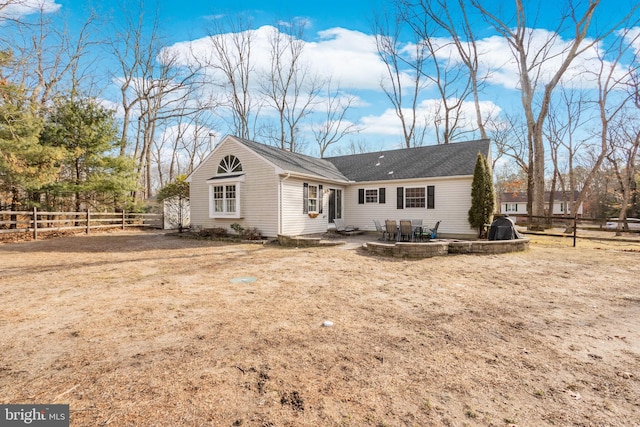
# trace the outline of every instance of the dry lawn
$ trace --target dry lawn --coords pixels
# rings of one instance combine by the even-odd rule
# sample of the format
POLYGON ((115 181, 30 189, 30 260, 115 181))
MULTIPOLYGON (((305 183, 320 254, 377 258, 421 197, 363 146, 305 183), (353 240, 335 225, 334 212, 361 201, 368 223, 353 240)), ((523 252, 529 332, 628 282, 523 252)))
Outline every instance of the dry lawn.
POLYGON ((570 240, 535 238, 528 252, 492 256, 452 256, 421 260, 404 260, 375 257, 360 249, 329 248, 287 249, 274 244, 234 244, 184 238, 157 232, 138 231, 0 244, 0 283, 2 294, 0 317, 0 403, 70 403, 72 426, 502 426, 640 426, 640 244, 580 241, 577 249, 570 247, 570 240))

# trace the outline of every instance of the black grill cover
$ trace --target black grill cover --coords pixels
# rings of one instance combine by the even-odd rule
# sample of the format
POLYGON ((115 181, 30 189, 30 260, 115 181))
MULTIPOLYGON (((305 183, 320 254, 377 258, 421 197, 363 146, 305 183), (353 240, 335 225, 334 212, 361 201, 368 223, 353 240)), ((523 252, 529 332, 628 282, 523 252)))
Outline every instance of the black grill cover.
POLYGON ((515 228, 514 223, 507 217, 497 217, 492 223, 489 230, 488 240, 509 240, 518 239, 523 237, 515 228))

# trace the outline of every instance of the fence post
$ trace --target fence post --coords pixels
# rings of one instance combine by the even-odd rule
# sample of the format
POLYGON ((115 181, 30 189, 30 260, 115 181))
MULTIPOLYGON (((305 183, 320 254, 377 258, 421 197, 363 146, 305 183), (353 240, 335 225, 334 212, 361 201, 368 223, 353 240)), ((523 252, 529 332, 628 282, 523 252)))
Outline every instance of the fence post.
POLYGON ((125 211, 123 208, 122 213, 122 230, 125 230, 125 211))
POLYGON ((576 247, 577 231, 577 216, 574 216, 573 221, 573 247, 576 247))
POLYGON ((34 240, 37 240, 38 235, 37 234, 37 208, 35 207, 34 206, 32 216, 33 214, 33 236, 34 240))
POLYGON ((90 208, 87 208, 86 217, 86 234, 89 234, 90 232, 90 208))

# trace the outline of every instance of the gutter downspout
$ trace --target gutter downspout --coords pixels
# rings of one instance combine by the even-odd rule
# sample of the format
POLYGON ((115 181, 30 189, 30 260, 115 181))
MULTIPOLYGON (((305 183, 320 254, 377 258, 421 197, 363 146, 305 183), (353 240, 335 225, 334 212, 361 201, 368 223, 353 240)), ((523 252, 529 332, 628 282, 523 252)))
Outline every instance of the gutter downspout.
POLYGON ((282 235, 283 223, 283 207, 282 209, 283 203, 283 182, 290 178, 291 174, 287 172, 287 176, 280 180, 279 202, 278 213, 278 235, 282 235))

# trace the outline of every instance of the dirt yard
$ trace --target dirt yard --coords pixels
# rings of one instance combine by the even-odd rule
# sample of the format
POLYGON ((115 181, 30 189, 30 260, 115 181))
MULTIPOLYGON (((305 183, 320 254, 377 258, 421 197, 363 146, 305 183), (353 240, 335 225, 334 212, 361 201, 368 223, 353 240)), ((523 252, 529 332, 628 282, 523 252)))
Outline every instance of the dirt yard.
POLYGON ((419 260, 377 258, 360 249, 334 248, 284 249, 275 244, 234 244, 182 238, 158 232, 129 231, 0 245, 0 403, 69 403, 72 426, 555 426, 640 426, 640 243, 581 242, 572 249, 570 239, 533 238, 530 251, 515 254, 476 256, 461 255, 419 260))

